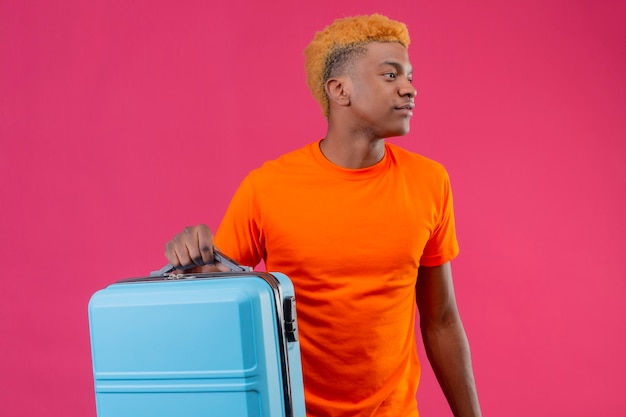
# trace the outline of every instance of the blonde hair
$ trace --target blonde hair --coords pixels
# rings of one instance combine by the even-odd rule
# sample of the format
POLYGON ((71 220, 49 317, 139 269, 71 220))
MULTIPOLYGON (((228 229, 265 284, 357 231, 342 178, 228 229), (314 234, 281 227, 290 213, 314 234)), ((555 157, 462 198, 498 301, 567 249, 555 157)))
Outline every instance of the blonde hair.
POLYGON ((369 16, 355 16, 336 20, 322 31, 316 33, 313 40, 306 48, 304 52, 306 77, 308 86, 316 100, 320 105, 325 116, 329 116, 329 104, 325 89, 325 84, 328 79, 345 70, 353 57, 365 51, 365 44, 372 42, 400 42, 406 49, 411 41, 405 24, 388 18, 379 14, 374 14, 369 16))

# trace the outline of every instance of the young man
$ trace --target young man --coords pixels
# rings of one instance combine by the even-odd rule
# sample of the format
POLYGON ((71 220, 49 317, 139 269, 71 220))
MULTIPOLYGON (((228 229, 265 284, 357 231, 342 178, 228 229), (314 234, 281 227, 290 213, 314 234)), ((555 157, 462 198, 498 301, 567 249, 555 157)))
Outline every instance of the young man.
MULTIPOLYGON (((215 246, 244 265, 255 265, 263 259, 268 270, 285 272, 293 281, 296 289, 307 416, 418 416, 415 396, 420 374, 414 332, 416 305, 419 309, 421 330, 428 356, 455 416, 480 416, 467 339, 457 310, 449 261, 458 253, 449 180, 445 169, 438 163, 385 142, 385 138, 407 134, 417 92, 412 84, 412 70, 407 51, 409 37, 405 25, 377 15, 341 19, 317 34, 305 51, 308 83, 329 122, 326 138, 267 163, 250 173, 237 190, 215 237, 215 246)), ((205 225, 187 228, 166 244, 166 258, 178 268, 197 266, 204 271, 220 270, 221 265, 213 265, 213 235, 205 225)))

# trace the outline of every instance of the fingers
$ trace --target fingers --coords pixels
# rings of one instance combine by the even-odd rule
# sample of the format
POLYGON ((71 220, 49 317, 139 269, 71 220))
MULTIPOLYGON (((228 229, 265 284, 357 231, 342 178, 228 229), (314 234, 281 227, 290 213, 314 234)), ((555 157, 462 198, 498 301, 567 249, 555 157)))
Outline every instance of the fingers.
POLYGON ((208 264, 213 262, 213 234, 207 226, 203 225, 185 228, 182 233, 186 236, 187 250, 188 255, 191 261, 188 265, 195 265, 199 266, 208 264))
POLYGON ((201 266, 213 263, 213 235, 209 228, 205 225, 197 225, 199 226, 188 227, 174 237, 173 239, 166 243, 165 250, 165 255, 168 261, 177 269, 188 269, 197 266, 201 266))
POLYGON ((188 269, 177 269, 172 272, 175 274, 180 274, 184 273, 191 274, 203 273, 226 272, 230 272, 230 270, 226 267, 220 263, 215 263, 217 264, 212 264, 200 266, 196 266, 192 268, 188 269))

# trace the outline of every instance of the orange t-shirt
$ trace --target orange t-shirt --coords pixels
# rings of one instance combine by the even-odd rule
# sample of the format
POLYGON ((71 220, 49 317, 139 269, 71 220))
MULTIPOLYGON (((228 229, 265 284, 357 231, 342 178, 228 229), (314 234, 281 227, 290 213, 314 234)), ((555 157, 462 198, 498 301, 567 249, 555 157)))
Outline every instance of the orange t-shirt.
POLYGON ((216 246, 243 265, 257 265, 263 258, 268 271, 279 271, 290 277, 295 286, 307 413, 308 417, 353 416, 417 416, 415 396, 421 370, 416 351, 414 327, 416 309, 415 286, 419 265, 438 266, 452 259, 458 252, 449 179, 445 170, 440 164, 386 142, 384 158, 374 166, 362 169, 347 169, 334 165, 325 158, 316 142, 267 163, 247 176, 235 194, 216 236, 216 246))

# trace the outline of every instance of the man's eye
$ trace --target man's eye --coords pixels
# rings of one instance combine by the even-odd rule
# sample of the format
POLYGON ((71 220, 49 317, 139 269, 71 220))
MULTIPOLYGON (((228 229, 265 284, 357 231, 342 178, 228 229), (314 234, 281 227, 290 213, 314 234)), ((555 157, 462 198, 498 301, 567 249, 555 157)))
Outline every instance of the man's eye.
POLYGON ((396 74, 392 73, 388 73, 384 74, 384 76, 391 79, 395 79, 396 78, 396 74))

